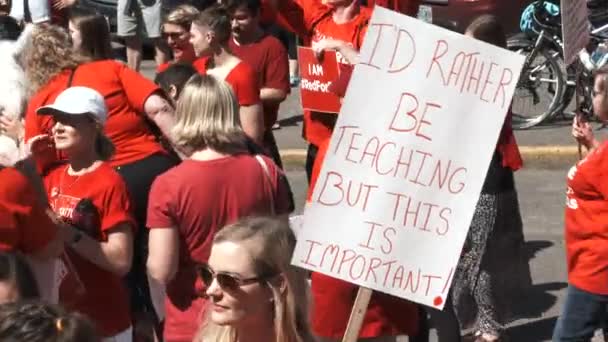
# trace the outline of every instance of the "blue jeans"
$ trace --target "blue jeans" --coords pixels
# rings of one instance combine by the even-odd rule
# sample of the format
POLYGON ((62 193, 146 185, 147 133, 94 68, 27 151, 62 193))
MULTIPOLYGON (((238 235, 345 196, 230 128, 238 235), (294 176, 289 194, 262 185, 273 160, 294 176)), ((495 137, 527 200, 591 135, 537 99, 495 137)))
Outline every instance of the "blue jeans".
POLYGON ((599 295, 587 292, 577 288, 569 284, 567 294, 566 301, 563 307, 563 311, 556 324, 553 335, 553 342, 586 342, 591 340, 596 329, 605 327, 608 305, 608 295, 599 295))

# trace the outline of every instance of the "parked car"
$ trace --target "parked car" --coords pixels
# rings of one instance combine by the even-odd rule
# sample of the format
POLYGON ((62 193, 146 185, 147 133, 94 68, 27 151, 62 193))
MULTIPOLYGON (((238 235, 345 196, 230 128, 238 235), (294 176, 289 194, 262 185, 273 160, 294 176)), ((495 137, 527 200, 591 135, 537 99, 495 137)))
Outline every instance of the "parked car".
POLYGON ((446 0, 426 0, 422 6, 424 6, 423 10, 431 11, 430 16, 433 23, 444 27, 451 28, 459 32, 463 32, 473 19, 482 14, 490 14, 497 15, 505 29, 507 34, 511 34, 519 32, 519 24, 520 16, 523 10, 533 0, 447 0, 447 5, 440 2, 446 2, 446 0))

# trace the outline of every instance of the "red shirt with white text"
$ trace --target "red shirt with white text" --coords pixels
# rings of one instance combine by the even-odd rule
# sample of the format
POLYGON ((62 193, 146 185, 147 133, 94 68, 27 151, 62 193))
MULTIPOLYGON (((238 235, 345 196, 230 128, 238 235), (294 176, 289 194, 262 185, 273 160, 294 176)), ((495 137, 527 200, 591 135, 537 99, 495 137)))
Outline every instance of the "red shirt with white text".
MULTIPOLYGON (((107 234, 119 225, 126 224, 133 228, 135 224, 131 214, 131 206, 126 186, 122 178, 109 164, 104 163, 91 172, 78 176, 68 174, 68 165, 61 165, 52 170, 44 179, 45 187, 47 191, 51 207, 56 214, 67 220, 72 220, 74 209, 79 201, 86 198, 91 200, 99 213, 101 224, 99 228, 100 241, 107 241, 107 234)), ((90 318, 105 337, 115 335, 127 329, 131 324, 128 292, 121 277, 99 267, 68 247, 66 251, 77 272, 79 277, 85 288, 84 296, 76 298, 60 298, 60 301, 69 302, 68 309, 77 311, 84 314, 90 318)))

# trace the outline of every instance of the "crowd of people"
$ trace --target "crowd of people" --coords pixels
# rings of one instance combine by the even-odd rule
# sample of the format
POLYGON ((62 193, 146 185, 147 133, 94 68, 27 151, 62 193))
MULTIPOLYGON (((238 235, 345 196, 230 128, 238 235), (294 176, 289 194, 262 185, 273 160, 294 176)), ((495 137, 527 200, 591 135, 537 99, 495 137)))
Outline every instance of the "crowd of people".
MULTIPOLYGON (((280 107, 295 83, 289 60, 294 38, 283 39, 287 30, 320 56, 327 50, 336 50, 341 71, 330 91, 343 98, 375 4, 415 17, 418 0, 380 0, 363 3, 357 0, 232 0, 178 4, 163 15, 160 0, 144 3, 118 0, 118 35, 126 39, 127 63, 116 60, 106 17, 71 0, 52 1, 41 7, 38 0, 14 1, 9 15, 0 16, 0 61, 3 72, 0 100, 0 263, 0 341, 222 341, 231 342, 266 341, 289 342, 338 341, 344 335, 357 291, 356 285, 289 265, 297 241, 286 217, 296 209, 273 132, 280 107), (141 31, 145 31, 156 47, 156 75, 153 82, 138 72, 141 59, 141 31)), ((461 328, 472 327, 475 342, 504 341, 506 324, 516 317, 512 300, 529 289, 531 278, 524 251, 524 236, 513 172, 523 167, 508 112, 492 158, 445 308, 442 312, 378 292, 373 293, 359 335, 361 341, 393 341, 406 334, 414 342, 429 341, 429 327, 436 328, 440 342, 462 341, 461 328)), ((606 299, 603 220, 606 190, 602 182, 604 146, 594 138, 589 124, 576 119, 572 135, 589 150, 588 156, 569 172, 566 235, 570 287, 564 311, 555 329, 554 341, 588 340, 603 321, 606 299)), ((303 137, 309 143, 306 164, 310 198, 338 116, 305 110, 303 137)), ((474 19, 463 34, 505 48, 506 35, 495 17, 487 15, 474 19)), ((600 120, 608 120, 607 71, 596 75, 594 109, 600 120)))

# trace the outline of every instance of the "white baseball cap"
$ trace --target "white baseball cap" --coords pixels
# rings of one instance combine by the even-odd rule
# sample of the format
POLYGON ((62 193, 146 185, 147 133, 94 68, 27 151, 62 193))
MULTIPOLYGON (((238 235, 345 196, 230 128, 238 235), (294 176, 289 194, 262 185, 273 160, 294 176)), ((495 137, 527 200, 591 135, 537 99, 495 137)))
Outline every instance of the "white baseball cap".
POLYGON ((103 96, 97 91, 87 87, 75 86, 66 89, 56 98, 54 104, 41 107, 37 110, 37 114, 42 115, 55 115, 59 114, 76 115, 88 115, 101 124, 105 124, 108 110, 103 96))

